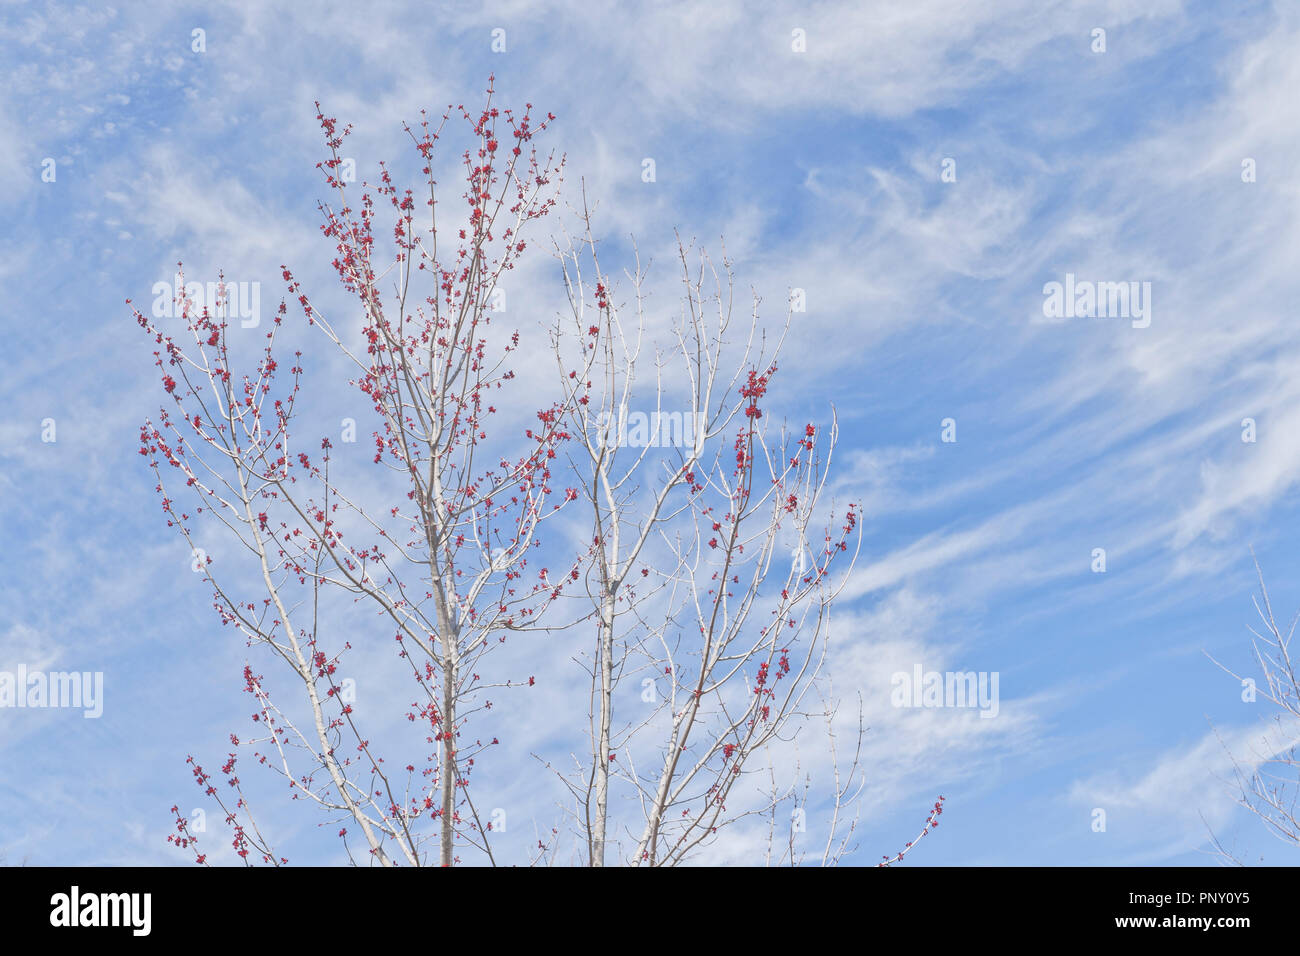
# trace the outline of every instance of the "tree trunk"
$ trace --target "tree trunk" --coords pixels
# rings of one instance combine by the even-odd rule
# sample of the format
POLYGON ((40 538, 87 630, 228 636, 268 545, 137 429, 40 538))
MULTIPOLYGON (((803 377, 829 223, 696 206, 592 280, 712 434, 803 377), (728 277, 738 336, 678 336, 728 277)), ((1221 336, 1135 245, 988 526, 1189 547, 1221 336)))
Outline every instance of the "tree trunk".
POLYGON ((454 830, 453 823, 456 777, 454 760, 455 740, 454 736, 455 718, 455 667, 454 658, 449 656, 443 677, 442 700, 442 752, 440 781, 441 789, 441 814, 440 865, 452 867, 454 859, 454 830))
POLYGON ((607 589, 602 598, 600 628, 600 658, 599 663, 601 680, 600 709, 595 774, 595 789, 596 811, 592 825, 591 862, 592 867, 604 867, 608 807, 610 748, 610 729, 612 718, 612 692, 614 608, 615 596, 612 589, 607 589))

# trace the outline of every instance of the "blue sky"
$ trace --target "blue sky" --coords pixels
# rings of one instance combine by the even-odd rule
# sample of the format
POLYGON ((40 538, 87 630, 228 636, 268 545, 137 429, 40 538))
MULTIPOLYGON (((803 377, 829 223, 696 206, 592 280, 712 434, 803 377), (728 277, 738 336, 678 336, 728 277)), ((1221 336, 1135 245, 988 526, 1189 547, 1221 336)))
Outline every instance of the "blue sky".
MULTIPOLYGON (((123 301, 146 303, 182 258, 190 275, 260 281, 277 303, 282 262, 323 302, 343 304, 319 227, 321 145, 313 101, 355 128, 349 146, 363 178, 384 158, 410 165, 400 123, 453 103, 473 104, 494 72, 499 102, 557 113, 549 142, 567 154, 566 198, 582 179, 613 249, 633 234, 671 297, 673 229, 715 249, 723 236, 741 281, 763 296, 765 318, 779 323, 789 287, 808 293, 781 370, 792 415, 821 416, 833 403, 843 427, 836 491, 865 502, 863 552, 835 618, 836 690, 863 692, 870 728, 857 862, 872 862, 912 838, 937 794, 947 797, 943 824, 908 864, 1208 864, 1206 824, 1248 858, 1295 865, 1298 856, 1233 805, 1227 751, 1247 755, 1268 712, 1205 656, 1248 668, 1254 548, 1281 616, 1300 606, 1295 540, 1300 472, 1300 343, 1295 334, 1300 244, 1300 14, 1292 4, 1025 0, 744 4, 720 3, 184 4, 90 7, 0 2, 0 315, 6 338, 0 392, 0 667, 104 672, 105 714, 0 709, 0 851, 13 863, 182 864, 165 842, 172 803, 198 805, 184 755, 218 765, 250 710, 239 692, 245 646, 218 623, 182 543, 166 530, 135 436, 159 402, 150 350, 123 301), (890 675, 920 662, 927 670, 999 673, 1000 714, 890 707, 890 675), (1082 280, 1151 283, 1149 327, 1123 317, 1046 319, 1043 287, 1070 274, 1082 280), (1106 549, 1106 573, 1091 572, 1093 549, 1106 549), (957 442, 939 440, 945 418, 956 420, 957 442), (1257 421, 1257 441, 1241 441, 1245 417, 1257 421), (1106 832, 1093 832, 1093 808, 1106 809, 1106 832), (791 50, 792 30, 806 30, 806 52, 791 50), (56 421, 57 441, 42 441, 43 420, 56 421)), ((286 855, 297 862, 337 862, 339 850, 271 786, 262 797, 286 855)), ((561 298, 555 266, 542 249, 513 283, 509 308, 523 327, 549 323, 561 298)), ((523 818, 549 828, 555 809, 504 766, 489 781, 523 818)), ((344 416, 357 402, 340 387, 318 392, 322 418, 344 416)))

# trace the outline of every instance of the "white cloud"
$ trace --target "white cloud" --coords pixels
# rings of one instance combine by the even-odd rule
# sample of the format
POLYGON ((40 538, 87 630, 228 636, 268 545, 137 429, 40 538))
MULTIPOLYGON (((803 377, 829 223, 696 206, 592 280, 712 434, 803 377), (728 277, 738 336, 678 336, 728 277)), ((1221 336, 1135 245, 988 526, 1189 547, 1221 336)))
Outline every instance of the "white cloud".
POLYGON ((1220 731, 1211 731, 1193 744, 1175 746, 1148 763, 1149 769, 1111 771, 1074 782, 1068 794, 1072 803, 1107 811, 1107 834, 1117 834, 1135 853, 1171 854, 1204 846, 1213 832, 1216 836, 1232 823, 1237 809, 1234 767, 1248 775, 1266 760, 1300 740, 1300 727, 1292 727, 1289 741, 1279 725, 1257 725, 1220 731))

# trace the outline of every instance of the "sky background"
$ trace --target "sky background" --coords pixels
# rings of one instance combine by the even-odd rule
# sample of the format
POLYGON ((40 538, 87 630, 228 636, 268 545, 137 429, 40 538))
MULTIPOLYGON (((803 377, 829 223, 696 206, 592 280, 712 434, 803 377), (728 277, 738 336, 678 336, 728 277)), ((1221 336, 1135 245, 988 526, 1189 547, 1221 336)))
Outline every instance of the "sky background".
MULTIPOLYGON (((171 805, 200 806, 184 757, 218 766, 252 710, 241 690, 245 645, 218 622, 183 541, 166 529, 136 435, 159 404, 158 372, 125 300, 147 305, 182 258, 189 276, 261 282, 263 322, 280 299, 283 262, 321 304, 345 306, 319 226, 322 146, 313 101, 355 128, 346 152, 371 179, 381 158, 411 166, 401 122, 479 97, 494 72, 498 103, 557 114, 546 143, 567 154, 564 198, 574 200, 580 181, 597 204, 596 230, 617 245, 634 235, 672 307, 674 229, 717 252, 724 237, 740 283, 762 295, 764 320, 780 325, 790 287, 807 291, 780 372, 791 414, 841 418, 836 492, 864 502, 864 549, 834 619, 836 691, 865 698, 867 779, 854 862, 873 862, 914 837, 937 794, 947 797, 943 823, 906 864, 1208 864, 1209 828, 1247 859, 1294 866, 1300 858, 1234 805, 1228 751, 1247 759, 1269 711, 1206 657, 1248 669, 1255 551, 1281 618, 1300 608, 1300 558, 1294 545, 1300 475, 1300 96, 1300 10, 1295 4, 1023 0, 739 4, 735 3, 125 4, 0 3, 0 325, 0 667, 105 672, 105 712, 0 710, 0 852, 13 864, 185 864, 166 843, 171 805), (999 673, 1000 714, 890 707, 891 673, 924 669, 999 673), (1043 286, 1070 273, 1087 280, 1151 282, 1150 327, 1119 318, 1045 319, 1043 286), (943 419, 956 420, 957 442, 939 440, 943 419), (1106 549, 1106 573, 1091 571, 1093 548, 1106 549), (1242 442, 1244 417, 1257 422, 1257 442, 1242 442), (42 442, 42 420, 53 418, 58 440, 42 442), (944 158, 955 159, 956 181, 941 181, 944 158), (1106 832, 1093 831, 1093 809, 1106 809, 1106 832)), ((508 313, 525 330, 550 324, 562 299, 555 266, 537 233, 534 256, 510 281, 508 313)), ((270 786, 264 802, 281 850, 295 862, 338 862, 340 847, 270 786)), ((557 814, 504 759, 485 781, 525 844, 557 814)), ((564 652, 539 653, 538 714, 565 695, 564 652)), ((343 385, 316 391, 322 419, 367 411, 343 385)), ((573 222, 565 209, 545 229, 573 222)))

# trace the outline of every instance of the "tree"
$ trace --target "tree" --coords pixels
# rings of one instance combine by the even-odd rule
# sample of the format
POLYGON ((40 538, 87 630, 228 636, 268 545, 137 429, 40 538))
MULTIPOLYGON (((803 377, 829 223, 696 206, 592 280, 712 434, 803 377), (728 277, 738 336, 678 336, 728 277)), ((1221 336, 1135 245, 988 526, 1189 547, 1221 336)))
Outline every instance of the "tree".
MULTIPOLYGON (((314 306, 286 266, 282 275, 305 316, 346 358, 376 417, 374 461, 398 479, 368 502, 332 476, 329 438, 309 455, 294 429, 302 385, 301 353, 294 354, 286 385, 275 344, 288 310, 282 302, 252 373, 239 375, 223 278, 214 309, 197 309, 180 278, 177 304, 188 337, 184 344, 136 309, 136 319, 154 338, 162 382, 174 405, 141 429, 141 453, 149 459, 168 520, 199 555, 192 524, 219 522, 258 562, 263 596, 254 601, 228 586, 204 557, 220 619, 287 664, 310 711, 306 728, 274 702, 263 677, 246 667, 246 689, 258 701, 260 760, 280 770, 295 793, 355 822, 376 862, 422 864, 435 828, 438 862, 450 866, 463 842, 491 857, 490 834, 471 798, 468 777, 487 744, 470 739, 465 724, 488 690, 521 678, 490 680, 486 658, 512 630, 535 619, 563 586, 543 570, 531 584, 524 581, 540 527, 553 511, 551 473, 564 408, 546 406, 510 454, 491 443, 486 434, 513 374, 504 364, 518 346, 518 332, 501 341, 489 335, 491 292, 525 250, 524 230, 551 210, 562 161, 539 155, 531 141, 548 123, 493 106, 491 84, 485 105, 475 115, 460 107, 476 147, 463 153, 468 221, 449 241, 439 225, 432 153, 453 110, 434 128, 428 118, 407 132, 424 163, 423 212, 412 189, 399 190, 384 167, 380 183, 353 207, 337 172, 346 130, 318 111, 331 157, 321 165, 339 208, 322 204, 325 234, 336 243, 335 269, 363 315, 364 350, 351 347, 346 334, 314 306), (435 753, 409 761, 402 786, 377 753, 335 680, 341 656, 353 647, 320 611, 328 590, 363 601, 392 628, 417 689, 409 718, 427 726, 435 753), (394 215, 394 263, 381 272, 374 263, 376 207, 386 200, 394 215), (391 273, 396 302, 387 308, 378 284, 391 273), (308 757, 306 771, 292 763, 295 749, 308 757), (341 756, 344 738, 355 744, 355 755, 341 756), (172 495, 191 495, 193 507, 185 509, 172 495), (178 476, 175 492, 165 466, 178 476)), ((255 829, 234 819, 248 808, 242 793, 228 813, 239 854, 276 862, 276 854, 255 829)), ((194 773, 210 796, 217 793, 200 765, 194 773)), ((233 755, 222 771, 237 788, 233 755)), ((177 839, 192 840, 180 817, 177 839)))
MULTIPOLYGON (((324 235, 335 243, 334 269, 360 317, 332 320, 284 265, 281 274, 311 336, 324 338, 373 413, 373 475, 339 455, 308 414, 307 395, 334 367, 306 376, 302 348, 284 358, 289 307, 284 301, 255 352, 233 328, 224 275, 209 303, 180 274, 174 296, 179 329, 132 310, 150 337, 167 403, 139 434, 168 522, 191 548, 222 623, 238 630, 257 654, 282 666, 268 679, 249 661, 243 687, 256 701, 254 736, 235 745, 218 778, 191 757, 194 780, 221 810, 243 862, 286 863, 257 823, 237 770, 239 747, 283 777, 293 796, 324 810, 353 859, 349 834, 358 830, 372 865, 495 863, 493 824, 474 801, 473 773, 500 739, 471 729, 493 706, 492 694, 534 684, 505 646, 519 632, 591 634, 590 757, 563 771, 539 754, 570 789, 583 864, 671 865, 685 862, 729 825, 808 798, 808 786, 779 782, 776 767, 808 717, 825 719, 832 757, 831 824, 822 863, 835 863, 849 850, 861 787, 860 744, 845 775, 835 763, 835 697, 822 682, 831 608, 860 548, 859 510, 827 493, 838 424, 785 427, 771 414, 777 355, 790 323, 769 343, 759 322, 756 296, 733 343, 734 278, 725 254, 720 272, 706 253, 678 240, 684 307, 671 329, 673 347, 655 355, 654 434, 629 445, 623 428, 644 394, 636 387, 642 338, 650 332, 640 261, 631 268, 631 304, 625 308, 601 265, 584 202, 582 237, 557 248, 570 307, 552 337, 560 387, 523 422, 514 370, 522 336, 492 327, 493 293, 526 250, 525 232, 555 207, 564 159, 538 153, 531 141, 553 121, 497 109, 491 81, 481 110, 458 107, 406 129, 423 170, 419 190, 398 188, 386 165, 353 203, 339 152, 349 132, 317 107, 329 157, 319 165, 337 204, 321 203, 324 235), (394 715, 380 707, 357 708, 342 670, 346 660, 375 653, 390 632, 411 680, 408 698, 385 688, 384 698, 422 737, 402 744, 419 752, 389 761, 375 742, 394 715), (448 235, 433 158, 448 124, 458 114, 473 142, 461 155, 467 218, 448 235), (541 532, 577 514, 591 527, 586 541, 541 532), (630 712, 617 687, 635 677, 650 708, 630 712), (772 785, 765 797, 755 782, 765 758, 772 785), (374 224, 384 208, 392 218, 391 241, 374 224), (204 549, 214 534, 226 545, 218 560, 204 549)), ((196 827, 175 807, 173 842, 207 864, 196 827)), ((532 862, 555 860, 557 840, 538 839, 532 862)))
POLYGON ((790 315, 775 342, 767 343, 759 324, 757 295, 736 334, 734 275, 725 256, 720 272, 705 253, 678 242, 683 306, 668 335, 672 348, 643 357, 647 329, 646 274, 638 256, 629 272, 630 302, 619 305, 615 281, 603 270, 585 202, 581 236, 559 249, 570 311, 553 336, 572 442, 565 447, 582 479, 582 498, 591 515, 592 553, 585 580, 593 609, 591 759, 568 779, 576 797, 590 865, 604 866, 611 828, 611 787, 620 780, 638 813, 629 862, 650 865, 676 864, 739 817, 765 808, 728 813, 727 801, 752 759, 807 713, 803 708, 825 661, 829 611, 861 546, 858 511, 851 502, 838 512, 825 493, 838 428, 804 424, 792 433, 763 415, 790 315), (628 679, 641 685, 643 705, 622 720, 615 714, 617 686, 628 679), (649 389, 637 376, 653 361, 649 389), (824 527, 809 540, 809 531, 820 517, 824 527), (782 548, 783 531, 795 546, 782 548))
MULTIPOLYGON (((1258 669, 1256 676, 1243 677, 1211 657, 1217 665, 1240 682, 1244 688, 1243 699, 1253 700, 1258 693, 1275 708, 1268 718, 1257 749, 1247 759, 1228 751, 1233 767, 1232 784, 1238 803, 1259 819, 1271 834, 1291 846, 1300 847, 1300 675, 1290 654, 1290 647, 1300 615, 1295 615, 1284 629, 1275 617, 1260 567, 1255 564, 1261 594, 1252 601, 1263 626, 1261 631, 1251 627, 1253 656, 1258 669)), ((1224 848, 1211 830, 1211 838, 1218 855, 1228 862, 1241 865, 1237 855, 1224 848)))

